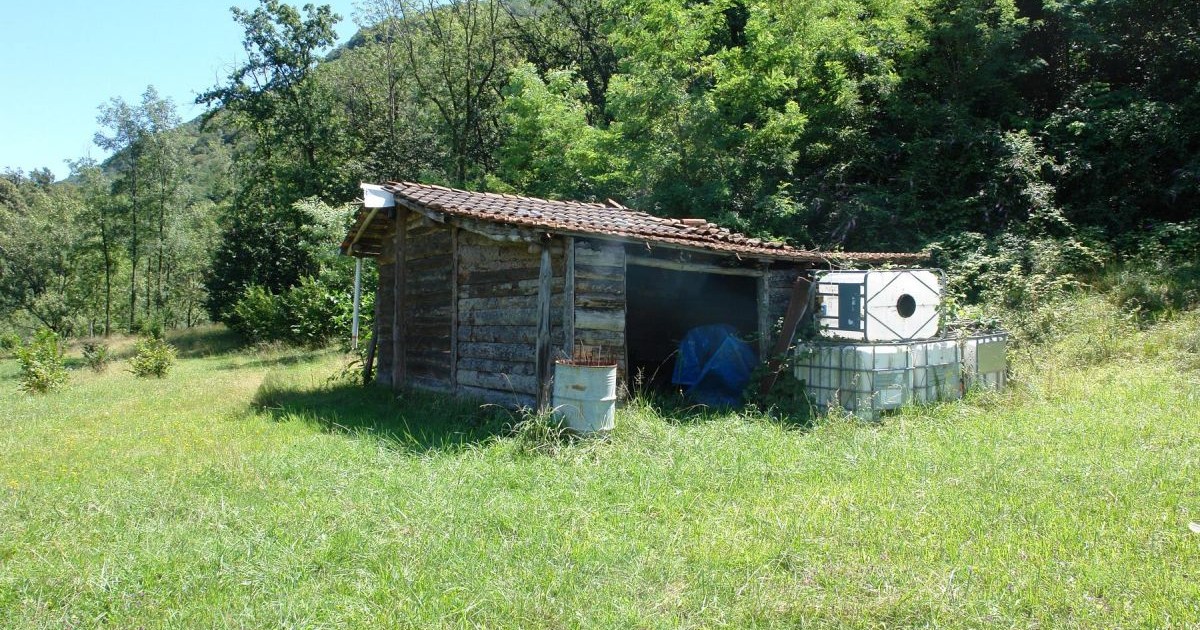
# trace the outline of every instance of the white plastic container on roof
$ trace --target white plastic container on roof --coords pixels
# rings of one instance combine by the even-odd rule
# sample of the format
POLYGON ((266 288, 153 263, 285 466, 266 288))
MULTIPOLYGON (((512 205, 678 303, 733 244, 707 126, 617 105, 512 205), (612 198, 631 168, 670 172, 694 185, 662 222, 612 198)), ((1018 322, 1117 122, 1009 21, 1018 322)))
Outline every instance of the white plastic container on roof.
POLYGON ((929 339, 937 336, 939 327, 939 306, 943 282, 941 271, 925 269, 876 271, 829 271, 816 273, 817 290, 816 294, 818 323, 825 337, 867 342, 884 341, 903 341, 929 339))

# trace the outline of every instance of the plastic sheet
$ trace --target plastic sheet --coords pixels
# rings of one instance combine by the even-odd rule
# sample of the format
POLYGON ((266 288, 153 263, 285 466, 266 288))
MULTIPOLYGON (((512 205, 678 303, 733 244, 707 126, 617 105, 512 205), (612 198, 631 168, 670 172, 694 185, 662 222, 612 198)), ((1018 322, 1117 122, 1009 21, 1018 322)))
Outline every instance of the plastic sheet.
POLYGON ((737 337, 736 329, 726 324, 715 324, 690 329, 681 342, 672 379, 674 384, 686 387, 685 394, 697 402, 712 406, 740 406, 742 402, 742 393, 749 383, 752 372, 757 363, 757 354, 751 346, 737 337))

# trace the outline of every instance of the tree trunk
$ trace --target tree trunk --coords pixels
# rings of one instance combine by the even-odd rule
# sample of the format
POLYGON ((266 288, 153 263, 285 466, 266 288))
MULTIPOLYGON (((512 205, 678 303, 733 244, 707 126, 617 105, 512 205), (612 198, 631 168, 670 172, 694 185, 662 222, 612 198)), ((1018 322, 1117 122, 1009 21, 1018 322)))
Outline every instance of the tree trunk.
POLYGON ((111 332, 112 288, 112 264, 109 239, 106 219, 103 208, 100 212, 100 222, 104 267, 105 299, 105 309, 104 334, 106 338, 110 336, 111 332))
POLYGON ((136 324, 136 313, 137 291, 136 279, 138 260, 138 224, 137 217, 138 213, 137 182, 137 161, 139 157, 136 151, 132 155, 134 166, 130 174, 131 186, 130 190, 131 234, 130 256, 131 260, 130 285, 130 306, 128 331, 133 334, 136 324))

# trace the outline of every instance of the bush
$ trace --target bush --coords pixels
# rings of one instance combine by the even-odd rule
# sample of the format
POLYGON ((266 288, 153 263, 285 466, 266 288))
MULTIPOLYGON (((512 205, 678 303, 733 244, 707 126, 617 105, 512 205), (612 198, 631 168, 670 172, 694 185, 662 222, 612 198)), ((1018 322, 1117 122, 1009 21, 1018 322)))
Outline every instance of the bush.
POLYGON ((263 287, 255 285, 248 288, 235 306, 231 326, 250 342, 280 342, 311 347, 318 347, 326 344, 339 333, 348 329, 352 310, 352 299, 349 291, 335 287, 326 279, 305 276, 296 286, 276 295, 263 287))
POLYGON ((146 378, 152 377, 159 378, 165 377, 175 362, 176 356, 176 349, 164 340, 156 337, 148 337, 140 340, 135 344, 135 355, 130 361, 130 371, 139 377, 146 378))
POLYGON ((47 329, 41 329, 27 345, 16 350, 16 355, 20 365, 20 389, 30 393, 44 393, 59 389, 67 382, 67 374, 64 359, 64 354, 57 334, 47 329))
POLYGON ((231 327, 249 341, 254 342, 277 341, 285 338, 288 331, 284 310, 284 300, 264 287, 257 285, 252 285, 246 289, 233 308, 233 316, 230 320, 231 327))
POLYGON ((152 319, 139 319, 135 324, 132 331, 136 334, 156 338, 163 338, 165 328, 164 323, 159 319, 156 318, 152 319))
POLYGON ((19 336, 11 332, 0 335, 0 353, 9 354, 15 354, 15 353, 21 345, 21 340, 19 336))
POLYGON ((1055 303, 1085 285, 1084 280, 1102 267, 1110 255, 1103 245, 1088 235, 1061 237, 1033 236, 1010 232, 991 239, 976 233, 964 233, 931 245, 934 266, 943 268, 947 274, 946 298, 954 303, 969 304, 985 303, 1012 309, 1028 310, 1055 303))
POLYGON ((97 342, 85 342, 83 346, 82 352, 84 360, 87 366, 97 373, 103 372, 106 370, 111 359, 111 352, 109 347, 105 344, 97 342))
POLYGON ((299 285, 291 289, 284 295, 285 313, 290 319, 287 341, 295 344, 313 347, 321 346, 329 342, 340 330, 339 323, 345 319, 344 315, 352 310, 351 296, 345 291, 338 291, 321 280, 310 277, 303 277, 299 285))

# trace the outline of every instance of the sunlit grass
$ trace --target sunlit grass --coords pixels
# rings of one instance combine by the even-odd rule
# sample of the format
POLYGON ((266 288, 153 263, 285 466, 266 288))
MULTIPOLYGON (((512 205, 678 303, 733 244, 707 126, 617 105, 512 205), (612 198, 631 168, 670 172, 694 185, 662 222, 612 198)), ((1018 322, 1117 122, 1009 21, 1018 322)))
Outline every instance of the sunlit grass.
POLYGON ((1150 331, 1110 333, 1098 323, 1062 339, 1054 352, 1029 352, 1018 360, 1015 390, 929 409, 908 409, 873 426, 834 417, 807 431, 780 425, 764 414, 715 414, 679 421, 642 402, 623 409, 611 439, 564 444, 544 455, 521 448, 506 414, 416 393, 395 402, 390 392, 328 380, 343 360, 334 353, 224 351, 207 354, 201 337, 164 381, 135 379, 117 364, 104 375, 75 370, 66 391, 37 398, 16 392, 12 361, 0 361, 0 617, 6 626, 381 626, 586 627, 1193 626, 1200 622, 1200 538, 1187 525, 1200 520, 1197 349, 1198 318, 1188 315, 1150 331))

